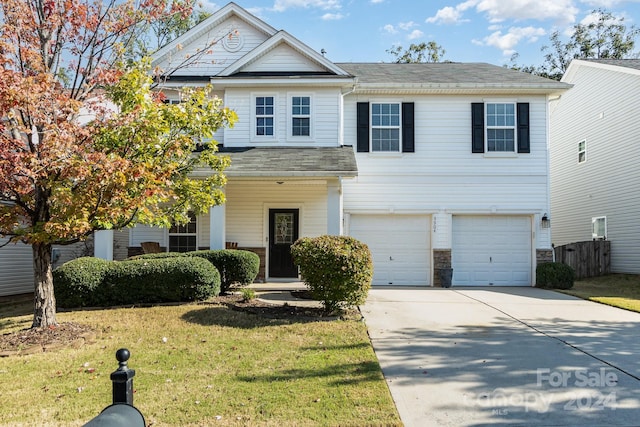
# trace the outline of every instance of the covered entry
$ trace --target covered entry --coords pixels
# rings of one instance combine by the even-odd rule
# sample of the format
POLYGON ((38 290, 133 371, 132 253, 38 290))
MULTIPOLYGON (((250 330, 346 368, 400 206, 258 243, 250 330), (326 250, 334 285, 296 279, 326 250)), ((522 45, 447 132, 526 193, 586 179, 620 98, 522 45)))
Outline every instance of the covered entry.
POLYGON ((452 252, 453 285, 464 286, 532 286, 532 257, 531 216, 509 216, 503 215, 481 216, 457 216, 453 215, 452 252))
POLYGON ((367 244, 372 254, 374 266, 373 285, 416 285, 425 286, 430 284, 431 273, 430 268, 430 215, 402 215, 398 214, 380 215, 353 214, 350 218, 349 235, 367 244))

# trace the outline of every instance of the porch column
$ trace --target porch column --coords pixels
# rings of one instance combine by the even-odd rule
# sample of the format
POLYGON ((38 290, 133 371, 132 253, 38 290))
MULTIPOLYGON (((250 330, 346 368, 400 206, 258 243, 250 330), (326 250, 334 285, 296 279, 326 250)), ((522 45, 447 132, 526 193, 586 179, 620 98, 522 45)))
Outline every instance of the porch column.
POLYGON ((113 244, 114 234, 113 230, 102 230, 94 232, 94 257, 104 259, 109 261, 113 260, 113 244))
POLYGON ((343 235, 343 207, 342 184, 341 177, 335 180, 329 181, 327 185, 327 234, 332 235, 343 235))
POLYGON ((212 207, 210 211, 210 237, 209 246, 211 250, 221 249, 225 249, 226 233, 226 213, 225 204, 212 207))

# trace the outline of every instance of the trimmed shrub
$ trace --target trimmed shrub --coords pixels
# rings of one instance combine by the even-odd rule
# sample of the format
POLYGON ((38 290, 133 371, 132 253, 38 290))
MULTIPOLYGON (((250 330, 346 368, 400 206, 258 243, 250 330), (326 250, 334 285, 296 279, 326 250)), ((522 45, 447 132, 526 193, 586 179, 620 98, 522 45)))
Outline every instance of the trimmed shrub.
POLYGON ((331 312, 344 308, 356 306, 364 303, 371 285, 373 273, 373 267, 371 255, 367 245, 351 237, 326 235, 314 238, 300 238, 292 245, 291 250, 295 262, 300 268, 301 275, 305 283, 309 288, 314 298, 322 302, 326 310, 331 312))
POLYGON ((54 272, 54 283, 56 290, 58 304, 63 307, 94 306, 202 300, 220 294, 220 275, 216 268, 204 259, 181 256, 151 259, 142 259, 123 261, 106 261, 94 258, 79 259, 68 262, 54 272), (91 271, 86 265, 94 267, 91 271))
POLYGON ((220 272, 221 280, 221 292, 226 293, 233 285, 245 286, 253 283, 259 271, 260 260, 258 255, 249 251, 228 249, 222 250, 205 250, 189 252, 185 255, 196 257, 200 257, 205 259, 212 263, 220 272))
POLYGON ((110 262, 102 259, 90 257, 83 257, 67 262, 53 271, 54 286, 57 305, 64 307, 76 307, 101 305, 101 301, 103 298, 101 286, 102 286, 106 273, 110 266, 110 262))
POLYGON ((536 267, 536 287, 551 289, 569 289, 573 287, 575 276, 574 270, 568 265, 556 262, 554 263, 545 263, 536 267))

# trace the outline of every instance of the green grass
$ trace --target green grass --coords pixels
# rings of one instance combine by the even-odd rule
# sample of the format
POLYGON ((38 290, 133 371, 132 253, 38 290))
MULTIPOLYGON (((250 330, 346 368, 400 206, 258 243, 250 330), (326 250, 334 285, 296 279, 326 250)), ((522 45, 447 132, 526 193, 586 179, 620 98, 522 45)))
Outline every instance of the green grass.
MULTIPOLYGON (((134 403, 146 417, 147 425, 216 426, 242 425, 273 426, 321 426, 402 425, 367 335, 365 324, 361 321, 303 322, 264 319, 214 304, 192 305, 76 311, 57 314, 59 321, 89 324, 101 332, 96 343, 80 348, 0 359, 0 425, 82 425, 111 403, 111 383, 108 375, 118 366, 114 356, 117 348, 126 347, 131 351, 130 367, 136 370, 134 403)), ((0 321, 0 334, 30 327, 31 314, 20 315, 20 307, 3 306, 0 321)))
POLYGON ((565 293, 589 300, 633 311, 640 312, 640 275, 613 274, 609 275, 576 281, 572 289, 560 291, 565 293))

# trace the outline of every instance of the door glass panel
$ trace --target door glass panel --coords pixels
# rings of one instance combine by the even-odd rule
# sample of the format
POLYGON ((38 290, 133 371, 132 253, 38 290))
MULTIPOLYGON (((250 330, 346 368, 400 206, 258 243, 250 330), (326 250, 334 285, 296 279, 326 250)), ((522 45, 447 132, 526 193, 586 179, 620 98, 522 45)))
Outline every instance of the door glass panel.
POLYGON ((293 244, 294 224, 294 213, 275 213, 275 244, 293 244))

